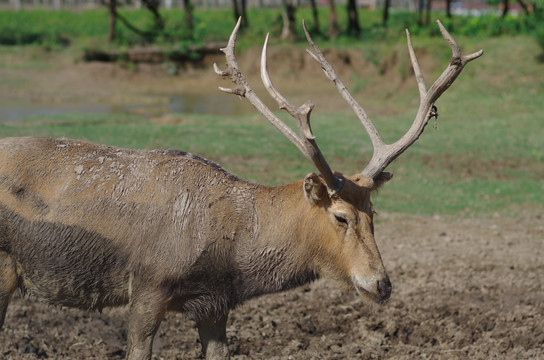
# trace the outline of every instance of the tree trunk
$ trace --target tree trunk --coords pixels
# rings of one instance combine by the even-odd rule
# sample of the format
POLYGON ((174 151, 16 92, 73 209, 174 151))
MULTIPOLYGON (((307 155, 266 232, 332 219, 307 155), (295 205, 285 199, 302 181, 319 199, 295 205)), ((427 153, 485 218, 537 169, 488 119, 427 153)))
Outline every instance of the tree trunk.
POLYGON ((320 29, 318 11, 316 1, 317 0, 310 0, 314 22, 314 25, 312 31, 313 33, 318 34, 320 33, 320 29))
POLYGON ((249 23, 247 13, 247 0, 241 0, 242 16, 242 26, 243 28, 247 28, 249 27, 249 23))
POLYGON ((241 16, 240 11, 238 7, 238 0, 232 0, 233 8, 233 10, 235 21, 239 21, 238 20, 240 17, 241 16))
POLYGON ((503 8, 502 17, 504 18, 508 14, 509 8, 509 0, 503 0, 503 8))
POLYGON ((188 28, 192 31, 194 29, 193 10, 193 6, 191 2, 191 0, 183 0, 183 4, 185 13, 186 24, 188 28))
POLYGON ((446 14, 447 18, 451 18, 451 1, 453 0, 446 0, 446 14))
POLYGON ((526 16, 530 16, 530 12, 529 8, 527 4, 524 0, 517 0, 518 3, 522 8, 526 16))
POLYGON ((385 0, 384 3, 383 16, 382 21, 382 25, 387 28, 387 24, 389 16, 389 12, 391 0, 385 0))
POLYGON ((425 25, 429 25, 430 23, 431 14, 432 0, 426 0, 426 14, 425 25))
POLYGON ((424 4, 424 0, 419 0, 418 5, 418 25, 422 26, 423 24, 423 18, 424 4))
POLYGON ((116 16, 117 0, 109 0, 108 6, 109 10, 109 27, 108 42, 111 43, 115 40, 116 24, 116 16))
POLYGON ((281 37, 282 40, 292 40, 296 37, 295 26, 295 17, 296 7, 294 3, 290 0, 283 0, 283 11, 282 13, 283 25, 281 37))
POLYGON ((143 0, 143 2, 146 7, 152 14, 154 19, 155 25, 155 29, 160 31, 164 29, 165 25, 164 20, 160 14, 159 12, 160 0, 143 0))
POLYGON ((332 39, 336 39, 337 38, 339 33, 338 20, 335 5, 335 0, 328 0, 329 5, 330 9, 330 25, 329 34, 332 39))
POLYGON ((232 0, 233 2, 233 8, 235 20, 236 22, 241 17, 242 19, 241 24, 241 28, 247 28, 249 25, 247 17, 246 8, 246 1, 244 0, 232 0), (241 3, 238 2, 240 1, 241 3))
POLYGON ((118 0, 99 0, 100 4, 108 7, 109 15, 109 28, 108 41, 111 42, 115 39, 116 26, 116 22, 119 21, 126 27, 130 30, 149 41, 152 41, 156 33, 141 30, 137 28, 133 25, 121 14, 117 12, 118 4, 118 0))
POLYGON ((348 26, 347 31, 349 34, 353 34, 358 37, 360 37, 361 33, 361 29, 359 24, 357 6, 356 0, 348 0, 347 4, 348 16, 348 26))

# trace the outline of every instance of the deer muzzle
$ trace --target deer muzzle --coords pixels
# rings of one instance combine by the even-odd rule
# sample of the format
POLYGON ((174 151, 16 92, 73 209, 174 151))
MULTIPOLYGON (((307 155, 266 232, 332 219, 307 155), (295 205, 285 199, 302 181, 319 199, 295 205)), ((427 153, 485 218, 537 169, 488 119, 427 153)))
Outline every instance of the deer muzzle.
POLYGON ((392 286, 389 278, 387 274, 381 276, 364 277, 357 275, 353 276, 353 282, 357 291, 360 295, 364 295, 368 297, 375 302, 379 304, 385 303, 390 297, 392 290, 392 286))

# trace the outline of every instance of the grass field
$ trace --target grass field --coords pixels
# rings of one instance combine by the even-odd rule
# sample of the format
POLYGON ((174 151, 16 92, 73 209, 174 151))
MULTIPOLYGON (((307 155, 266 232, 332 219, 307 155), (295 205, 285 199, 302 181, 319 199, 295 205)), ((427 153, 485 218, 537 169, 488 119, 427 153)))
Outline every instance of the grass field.
MULTIPOLYGON (((440 113, 437 130, 430 124, 418 142, 388 168, 395 174, 394 178, 373 200, 379 212, 390 212, 468 216, 486 216, 513 213, 522 206, 541 206, 544 202, 544 116, 541 111, 544 100, 544 65, 536 60, 539 50, 533 39, 525 36, 482 39, 457 38, 470 52, 482 47, 486 50, 484 56, 468 66, 454 85, 437 103, 440 113)), ((178 148, 200 154, 214 160, 241 177, 268 184, 293 181, 314 170, 292 146, 266 122, 257 115, 229 117, 177 114, 181 118, 191 118, 178 124, 155 124, 142 117, 119 115, 71 114, 70 115, 33 117, 0 126, 0 136, 40 135, 79 138, 131 148, 178 148)), ((323 113, 316 109, 312 119, 314 132, 325 155, 334 168, 345 173, 354 173, 362 170, 371 153, 371 146, 361 126, 346 107, 346 112, 323 113)), ((416 85, 396 93, 386 78, 376 76, 369 79, 352 78, 349 85, 363 105, 370 104, 370 115, 386 141, 394 141, 407 129, 417 109, 416 85)), ((429 70, 436 76, 449 57, 447 49, 438 38, 421 38, 417 42, 420 49, 431 49, 440 66, 429 70)), ((386 54, 398 45, 366 44, 364 49, 370 54, 386 54)), ((30 69, 47 65, 38 65, 33 57, 28 57, 30 69)), ((24 64, 19 70, 4 64, 5 71, 26 71, 24 64)), ((10 86, 9 80, 0 81, 0 86, 10 86)), ((330 94, 336 96, 335 90, 330 86, 330 94)))

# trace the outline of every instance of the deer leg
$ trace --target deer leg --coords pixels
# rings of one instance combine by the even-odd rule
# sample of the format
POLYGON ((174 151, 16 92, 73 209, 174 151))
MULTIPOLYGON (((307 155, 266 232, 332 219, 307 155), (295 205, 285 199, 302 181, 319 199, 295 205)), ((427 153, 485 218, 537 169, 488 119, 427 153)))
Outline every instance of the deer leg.
POLYGON ((226 330, 226 326, 228 315, 214 317, 212 316, 197 322, 198 331, 202 345, 202 352, 206 360, 226 360, 230 359, 230 355, 227 343, 226 330))
POLYGON ((129 320, 128 347, 127 360, 150 360, 151 356, 153 340, 167 309, 167 297, 160 290, 148 291, 144 290, 135 294, 131 302, 129 320))
POLYGON ((15 261, 11 257, 9 254, 3 251, 0 251, 0 330, 2 327, 4 322, 7 309, 11 297, 17 288, 19 284, 19 280, 17 274, 15 261))

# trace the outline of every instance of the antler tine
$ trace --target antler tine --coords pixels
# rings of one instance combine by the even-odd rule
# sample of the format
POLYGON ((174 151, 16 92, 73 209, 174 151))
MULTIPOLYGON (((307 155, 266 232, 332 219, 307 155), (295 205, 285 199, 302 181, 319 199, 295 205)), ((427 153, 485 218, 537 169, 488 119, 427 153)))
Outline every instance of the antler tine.
POLYGON ((308 42, 314 51, 306 50, 309 55, 317 62, 319 63, 326 76, 335 84, 338 91, 341 95, 348 103, 352 108, 356 115, 358 117, 370 138, 374 148, 380 148, 385 145, 373 124, 364 110, 351 95, 345 86, 341 81, 331 65, 327 61, 321 51, 311 38, 304 21, 303 22, 303 28, 308 42))
POLYGON ((483 49, 468 55, 463 56, 459 47, 455 41, 440 21, 441 20, 436 20, 437 23, 440 29, 441 33, 448 43, 449 44, 453 54, 453 57, 460 57, 464 64, 465 64, 483 55, 483 49))
POLYGON ((415 53, 410 35, 408 29, 406 29, 407 43, 408 43, 409 53, 411 61, 419 91, 420 96, 420 100, 422 100, 427 92, 426 84, 420 67, 415 53))
POLYGON ((297 125, 299 129, 299 133, 303 135, 307 139, 316 139, 311 130, 309 117, 314 105, 309 101, 305 103, 302 107, 297 107, 291 104, 286 98, 281 95, 273 85, 267 70, 267 48, 269 37, 267 33, 263 47, 261 59, 261 64, 260 68, 261 72, 261 78, 265 87, 270 95, 278 104, 280 109, 285 110, 297 121, 297 125))
POLYGON ((301 151, 305 154, 305 148, 303 143, 294 132, 273 114, 256 95, 250 87, 242 73, 239 70, 234 51, 238 32, 241 22, 241 17, 240 17, 230 37, 226 48, 222 48, 221 51, 225 54, 227 62, 227 70, 223 71, 219 70, 218 66, 214 63, 214 68, 217 74, 223 77, 229 77, 236 86, 235 89, 218 88, 222 91, 231 94, 235 94, 247 98, 254 107, 260 112, 301 151))
POLYGON ((341 190, 344 181, 334 175, 315 142, 315 138, 312 133, 310 125, 310 114, 313 108, 313 104, 309 101, 300 107, 296 107, 289 103, 274 87, 268 75, 266 68, 266 50, 268 42, 268 34, 266 38, 261 59, 261 77, 266 88, 269 93, 278 103, 281 109, 285 110, 296 119, 298 129, 302 139, 289 127, 277 117, 272 112, 255 93, 250 87, 244 76, 239 70, 234 53, 235 46, 238 30, 240 26, 241 19, 240 17, 229 39, 227 47, 220 50, 225 53, 228 67, 227 71, 221 71, 214 63, 214 69, 217 74, 223 77, 229 77, 236 85, 235 89, 228 89, 220 87, 219 89, 227 93, 234 94, 245 97, 260 113, 292 142, 303 154, 307 158, 314 163, 326 182, 329 192, 334 193, 341 190))
POLYGON ((408 30, 406 32, 409 52, 417 83, 420 96, 420 107, 412 125, 405 135, 393 144, 384 144, 378 132, 364 110, 355 100, 338 77, 331 65, 327 62, 322 53, 312 40, 305 25, 303 25, 307 40, 314 51, 306 50, 321 66, 327 77, 332 81, 343 98, 348 102, 363 125, 371 140, 374 150, 371 160, 361 173, 374 179, 396 158, 415 142, 421 134, 432 115, 431 110, 435 102, 449 87, 461 72, 466 64, 482 55, 483 50, 464 56, 461 53, 460 49, 451 36, 438 20, 437 21, 443 36, 449 44, 453 54, 450 64, 429 90, 427 90, 424 78, 416 56, 408 30))
POLYGON ((293 105, 284 97, 277 90, 272 83, 267 70, 267 47, 269 37, 267 33, 263 47, 261 59, 261 78, 265 87, 271 96, 278 104, 281 109, 289 113, 296 121, 299 133, 303 138, 306 150, 306 155, 314 163, 326 182, 329 189, 336 192, 340 190, 343 183, 340 179, 335 176, 326 161, 315 141, 315 137, 312 132, 310 122, 310 115, 315 105, 310 101, 306 101, 300 108, 293 105))
POLYGON ((413 47, 409 32, 406 30, 409 51, 420 94, 420 105, 416 116, 409 130, 398 141, 379 150, 375 149, 372 159, 363 171, 363 174, 373 178, 379 174, 395 159, 417 140, 422 133, 430 118, 432 117, 431 110, 437 100, 451 85, 462 71, 465 65, 469 62, 479 57, 483 54, 483 50, 464 56, 463 56, 459 47, 451 36, 437 19, 437 22, 443 36, 448 43, 452 51, 452 57, 448 66, 444 71, 427 91, 424 79, 418 62, 413 47))

